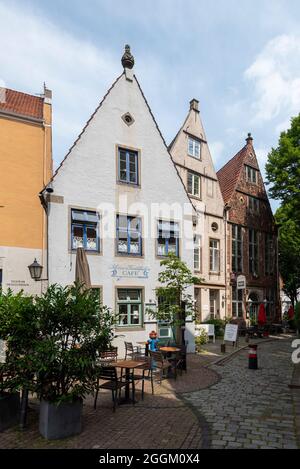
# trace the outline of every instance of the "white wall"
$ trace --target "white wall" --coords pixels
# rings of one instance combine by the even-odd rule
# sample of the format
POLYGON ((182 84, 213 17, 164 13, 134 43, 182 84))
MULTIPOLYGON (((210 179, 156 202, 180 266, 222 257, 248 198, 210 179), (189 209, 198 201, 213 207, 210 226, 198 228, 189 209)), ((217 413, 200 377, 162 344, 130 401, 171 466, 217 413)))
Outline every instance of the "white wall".
MULTIPOLYGON (((112 204, 116 212, 140 215, 143 221, 144 240, 143 257, 136 258, 115 256, 115 214, 111 213, 111 223, 113 227, 113 236, 101 240, 101 255, 88 255, 92 285, 103 287, 103 303, 114 309, 116 300, 116 287, 129 286, 144 288, 144 302, 155 301, 155 289, 158 285, 157 277, 160 270, 160 259, 156 258, 155 240, 148 237, 147 222, 147 214, 152 204, 161 204, 172 205, 175 201, 182 209, 184 204, 191 208, 188 198, 150 113, 136 81, 129 81, 122 75, 107 96, 56 175, 53 182, 54 195, 63 196, 63 203, 49 203, 49 282, 66 285, 72 283, 75 277, 75 254, 69 251, 70 207, 79 207, 99 210, 103 217, 105 210, 104 204, 112 204), (132 147, 141 151, 141 188, 136 188, 116 183, 117 168, 116 163, 116 148, 118 144, 125 147, 132 147), (112 269, 114 264, 125 267, 141 267, 149 269, 149 278, 112 278, 112 269), (136 122, 129 127, 125 124, 120 116, 129 111, 136 122), (121 204, 123 196, 127 197, 127 203, 121 204)), ((153 324, 145 324, 145 329, 116 332, 126 334, 126 338, 134 342, 147 339, 150 331, 154 328, 153 324)), ((188 248, 181 239, 180 246, 180 256, 191 269, 193 266, 193 255, 192 242, 188 248)), ((185 221, 187 234, 192 240, 192 219, 190 214, 185 221)), ((177 213, 171 218, 179 221, 182 227, 184 219, 177 213)), ((167 212, 163 210, 161 214, 163 218, 171 219, 167 212)), ((152 213, 150 223, 156 223, 157 216, 152 213)), ((116 342, 121 346, 125 338, 119 338, 116 342)), ((194 344, 190 339, 190 349, 193 350, 194 344)), ((102 234, 105 232, 102 219, 102 234)), ((191 330, 194 325, 188 325, 191 330)))

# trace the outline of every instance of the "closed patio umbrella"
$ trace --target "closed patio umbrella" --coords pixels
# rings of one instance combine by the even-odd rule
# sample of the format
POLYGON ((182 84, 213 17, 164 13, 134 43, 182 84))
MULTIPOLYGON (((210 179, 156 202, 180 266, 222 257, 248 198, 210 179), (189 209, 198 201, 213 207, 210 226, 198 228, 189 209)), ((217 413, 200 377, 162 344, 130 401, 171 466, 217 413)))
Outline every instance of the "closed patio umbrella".
POLYGON ((266 324, 267 320, 266 314, 265 307, 263 303, 261 303, 259 308, 258 317, 258 324, 262 326, 262 325, 266 324))
POLYGON ((86 289, 91 288, 90 270, 85 251, 83 248, 77 248, 76 257, 76 258, 75 281, 81 284, 83 284, 86 289))
POLYGON ((288 319, 291 320, 294 318, 294 309, 292 305, 289 307, 288 314, 288 319))

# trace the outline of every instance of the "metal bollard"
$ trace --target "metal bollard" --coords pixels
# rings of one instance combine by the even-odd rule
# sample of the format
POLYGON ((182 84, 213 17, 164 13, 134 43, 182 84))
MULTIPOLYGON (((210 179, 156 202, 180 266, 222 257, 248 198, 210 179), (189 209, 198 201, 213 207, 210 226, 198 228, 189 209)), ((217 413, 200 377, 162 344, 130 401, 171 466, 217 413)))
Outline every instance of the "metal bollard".
POLYGON ((248 368, 250 369, 254 369, 254 370, 258 369, 257 350, 257 344, 253 344, 249 345, 249 352, 248 356, 249 362, 248 368))

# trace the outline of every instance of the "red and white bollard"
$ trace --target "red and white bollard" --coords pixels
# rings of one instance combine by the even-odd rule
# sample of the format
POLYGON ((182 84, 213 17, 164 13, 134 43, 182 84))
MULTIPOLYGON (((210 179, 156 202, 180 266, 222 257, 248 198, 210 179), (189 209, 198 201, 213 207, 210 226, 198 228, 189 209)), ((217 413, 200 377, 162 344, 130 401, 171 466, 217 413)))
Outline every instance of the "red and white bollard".
POLYGON ((256 344, 253 344, 249 345, 249 352, 248 356, 249 362, 249 369, 258 369, 257 350, 257 346, 256 344))

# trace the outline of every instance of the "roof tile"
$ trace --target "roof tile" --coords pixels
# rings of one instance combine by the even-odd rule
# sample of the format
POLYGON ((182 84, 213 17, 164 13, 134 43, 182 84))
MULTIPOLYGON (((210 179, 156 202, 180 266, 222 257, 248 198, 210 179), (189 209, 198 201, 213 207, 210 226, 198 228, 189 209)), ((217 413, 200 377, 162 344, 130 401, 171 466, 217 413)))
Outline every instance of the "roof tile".
POLYGON ((0 88, 0 112, 2 111, 12 113, 18 115, 29 117, 37 119, 43 119, 43 98, 31 95, 17 91, 9 89, 4 88, 0 88))

